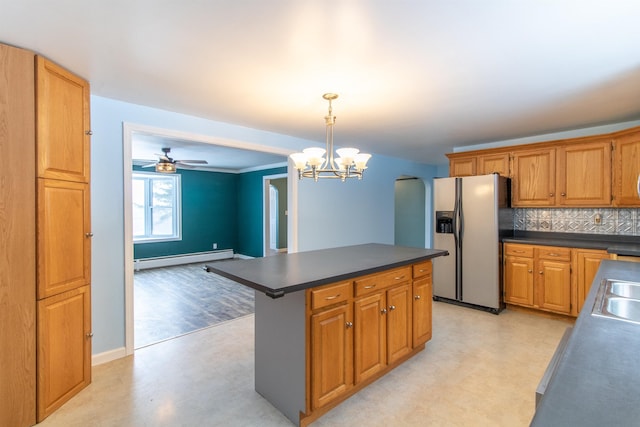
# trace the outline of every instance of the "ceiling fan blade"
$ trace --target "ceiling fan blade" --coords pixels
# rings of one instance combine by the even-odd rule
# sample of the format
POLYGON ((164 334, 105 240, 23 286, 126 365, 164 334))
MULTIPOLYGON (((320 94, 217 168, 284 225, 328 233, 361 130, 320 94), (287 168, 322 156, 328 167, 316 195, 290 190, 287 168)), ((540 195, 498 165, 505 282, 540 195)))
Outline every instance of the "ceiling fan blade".
POLYGON ((151 162, 153 163, 144 164, 146 165, 141 165, 142 169, 143 168, 155 167, 156 163, 157 162, 151 162))
POLYGON ((177 168, 192 169, 196 168, 196 166, 191 165, 179 162, 176 162, 175 164, 177 168))
POLYGON ((172 161, 172 159, 168 157, 168 156, 164 154, 154 153, 154 155, 159 157, 161 159, 170 162, 172 161))
POLYGON ((202 164, 208 164, 208 162, 204 160, 175 160, 176 163, 181 163, 202 164))

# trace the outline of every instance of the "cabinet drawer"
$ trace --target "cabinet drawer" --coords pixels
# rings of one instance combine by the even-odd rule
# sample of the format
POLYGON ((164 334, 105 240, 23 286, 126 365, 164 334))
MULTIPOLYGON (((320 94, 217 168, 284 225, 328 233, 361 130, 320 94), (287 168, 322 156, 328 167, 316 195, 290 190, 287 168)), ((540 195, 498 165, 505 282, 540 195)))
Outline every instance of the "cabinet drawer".
POLYGON ((432 263, 430 259, 429 261, 428 261, 413 265, 413 278, 418 278, 430 275, 432 274, 432 263))
POLYGON ((534 254, 533 246, 525 245, 505 243, 504 247, 504 251, 505 255, 509 255, 521 257, 526 257, 533 258, 534 254))
POLYGON ((360 296, 380 290, 393 285, 402 283, 411 280, 412 276, 412 266, 407 266, 363 277, 355 281, 355 292, 356 296, 360 296))
POLYGON ((562 247, 553 247, 539 246, 541 247, 536 247, 537 257, 541 259, 553 260, 564 261, 570 261, 571 257, 571 249, 562 247))
POLYGON ((342 283, 333 284, 324 286, 311 290, 311 306, 312 310, 324 307, 345 301, 351 298, 352 286, 352 282, 340 282, 342 283))

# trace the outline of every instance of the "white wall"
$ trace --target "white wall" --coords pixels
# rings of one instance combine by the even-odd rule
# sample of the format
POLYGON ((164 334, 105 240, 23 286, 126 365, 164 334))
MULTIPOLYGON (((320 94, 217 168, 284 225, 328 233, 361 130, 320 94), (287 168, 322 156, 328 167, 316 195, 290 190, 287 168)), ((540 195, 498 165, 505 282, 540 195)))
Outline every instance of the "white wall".
MULTIPOLYGON (((217 122, 95 96, 91 96, 92 142, 91 164, 92 168, 92 229, 94 233, 92 256, 93 355, 117 351, 125 347, 125 302, 123 176, 123 143, 122 130, 123 122, 233 140, 296 151, 310 145, 323 145, 322 141, 314 142, 238 126, 217 122)), ((332 180, 319 182, 301 181, 291 202, 298 204, 298 251, 372 242, 393 244, 394 239, 394 184, 397 177, 407 175, 423 178, 428 192, 426 199, 431 200, 430 188, 436 167, 380 156, 374 154, 363 181, 336 182, 332 180)), ((431 241, 429 226, 426 241, 431 241)))
MULTIPOLYGON (((298 249, 304 251, 356 244, 371 243, 394 244, 394 210, 395 180, 402 175, 414 176, 425 180, 425 187, 429 188, 436 171, 435 166, 419 164, 404 160, 374 155, 369 162, 362 181, 348 181, 343 183, 338 180, 332 180, 317 182, 302 180, 299 184, 298 199, 299 207, 298 249)), ((428 226, 424 241, 431 242, 430 228, 428 226)), ((429 192, 424 199, 430 201, 432 196, 429 192)))

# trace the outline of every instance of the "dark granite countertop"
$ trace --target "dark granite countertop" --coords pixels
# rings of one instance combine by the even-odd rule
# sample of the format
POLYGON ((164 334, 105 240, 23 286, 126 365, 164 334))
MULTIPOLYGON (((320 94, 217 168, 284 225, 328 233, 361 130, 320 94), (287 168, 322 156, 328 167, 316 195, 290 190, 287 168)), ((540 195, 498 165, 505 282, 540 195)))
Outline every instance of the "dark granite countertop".
POLYGON ((569 233, 539 232, 516 231, 513 236, 505 237, 501 241, 508 243, 522 243, 539 245, 569 247, 587 249, 597 249, 606 250, 610 253, 621 255, 634 256, 640 256, 640 236, 601 235, 597 234, 569 233))
POLYGON ((591 313, 599 286, 603 279, 612 279, 632 281, 640 281, 640 263, 604 260, 601 264, 581 313, 577 320, 565 351, 538 407, 531 425, 548 427, 557 426, 625 426, 638 425, 640 418, 640 406, 637 401, 640 394, 640 325, 614 319, 592 316, 591 313))
POLYGON ((218 274, 276 298, 288 293, 377 272, 418 262, 449 254, 445 250, 413 248, 380 244, 365 244, 360 245, 279 255, 245 260, 223 261, 206 265, 205 270, 218 274))

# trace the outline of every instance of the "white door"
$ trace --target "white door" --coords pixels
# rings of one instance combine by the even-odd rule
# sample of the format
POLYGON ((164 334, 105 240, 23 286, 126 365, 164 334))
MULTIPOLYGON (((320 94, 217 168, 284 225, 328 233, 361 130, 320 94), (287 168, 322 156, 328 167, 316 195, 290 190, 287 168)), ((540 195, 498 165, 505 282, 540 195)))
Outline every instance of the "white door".
POLYGON ((269 185, 269 223, 270 249, 277 250, 278 221, 278 191, 273 185, 269 185))

